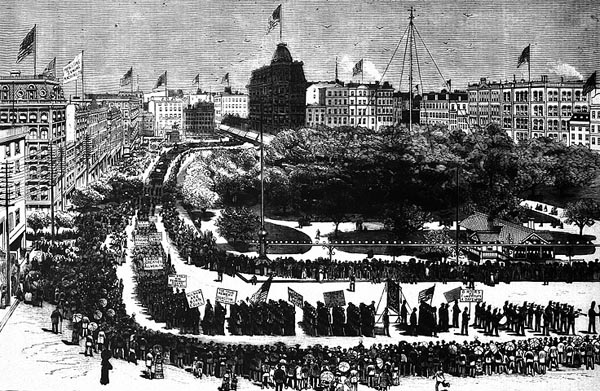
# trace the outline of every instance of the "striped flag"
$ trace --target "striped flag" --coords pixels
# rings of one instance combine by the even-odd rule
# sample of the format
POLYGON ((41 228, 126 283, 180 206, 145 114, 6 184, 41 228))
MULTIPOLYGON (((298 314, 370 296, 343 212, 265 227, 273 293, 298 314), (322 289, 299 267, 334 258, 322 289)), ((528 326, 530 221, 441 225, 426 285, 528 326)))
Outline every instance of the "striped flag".
POLYGON ((461 288, 460 286, 444 293, 445 298, 448 303, 454 302, 456 300, 460 299, 461 288))
POLYGON ((22 41, 17 57, 16 63, 20 63, 21 61, 35 50, 36 26, 35 24, 34 26, 22 41))
POLYGON ((163 74, 160 75, 155 85, 155 89, 163 85, 166 85, 167 81, 167 71, 164 71, 163 74))
POLYGON ((359 74, 362 74, 363 72, 363 59, 362 59, 358 62, 357 62, 353 68, 352 74, 353 72, 353 77, 359 74))
POLYGON ((125 86, 131 84, 132 80, 132 67, 130 67, 130 68, 124 75, 120 80, 120 86, 125 86))
POLYGON ((56 57, 52 60, 50 61, 42 73, 43 76, 51 77, 55 77, 56 75, 56 57))
POLYGON ((267 34, 269 34, 271 30, 277 26, 281 21, 281 9, 282 5, 280 4, 273 12, 269 19, 268 26, 267 34))
POLYGON ((426 289, 419 292, 418 297, 418 302, 420 303, 423 301, 427 301, 425 302, 432 300, 435 288, 435 285, 431 287, 426 289))
POLYGON ((194 79, 193 78, 192 84, 199 84, 199 74, 197 74, 194 79))
POLYGON ((270 288, 273 276, 271 275, 268 279, 268 280, 264 282, 257 292, 254 293, 250 299, 251 304, 257 304, 262 302, 266 302, 270 288))
POLYGON ((597 74, 595 71, 587 80, 584 85, 583 88, 583 95, 587 95, 587 94, 595 89, 596 89, 596 78, 597 74))
POLYGON ((221 82, 221 83, 225 83, 225 82, 229 83, 229 73, 227 73, 222 77, 221 82))
POLYGON ((519 58, 518 61, 517 68, 519 68, 522 64, 526 62, 529 63, 530 61, 530 45, 527 46, 527 47, 523 49, 522 53, 519 58))

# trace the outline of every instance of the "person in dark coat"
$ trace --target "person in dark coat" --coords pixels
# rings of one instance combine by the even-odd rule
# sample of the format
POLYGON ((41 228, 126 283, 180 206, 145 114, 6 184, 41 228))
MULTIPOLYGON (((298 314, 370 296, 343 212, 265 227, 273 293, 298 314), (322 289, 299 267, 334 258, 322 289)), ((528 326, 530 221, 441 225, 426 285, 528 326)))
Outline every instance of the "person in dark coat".
POLYGON ((101 375, 100 384, 105 385, 109 384, 109 371, 113 369, 112 365, 109 361, 111 355, 109 350, 104 350, 101 354, 102 359, 101 364, 101 375))

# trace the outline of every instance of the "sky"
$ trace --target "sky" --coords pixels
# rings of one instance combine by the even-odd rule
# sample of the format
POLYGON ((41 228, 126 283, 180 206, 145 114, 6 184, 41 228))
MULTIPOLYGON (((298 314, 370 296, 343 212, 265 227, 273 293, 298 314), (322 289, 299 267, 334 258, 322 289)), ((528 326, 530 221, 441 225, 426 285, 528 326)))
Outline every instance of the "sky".
MULTIPOLYGON (((24 75, 33 73, 33 55, 15 64, 20 43, 30 29, 37 23, 37 72, 41 72, 51 59, 56 56, 58 74, 62 76, 62 67, 83 50, 86 93, 118 91, 120 78, 131 66, 142 90, 150 91, 162 71, 168 70, 168 88, 195 89, 192 80, 199 73, 201 89, 213 91, 222 91, 221 77, 228 72, 232 89, 244 90, 252 70, 269 63, 279 40, 279 28, 266 35, 269 17, 278 4, 282 4, 283 39, 295 60, 303 61, 307 81, 334 80, 337 57, 340 80, 352 80, 352 66, 361 59, 365 60, 364 81, 388 80, 397 90, 402 76, 402 91, 408 88, 408 57, 403 61, 406 44, 405 32, 409 22, 409 7, 415 7, 416 49, 421 72, 414 66, 414 83, 426 91, 441 90, 444 79, 451 79, 453 89, 462 89, 483 77, 493 80, 527 79, 527 66, 516 67, 518 58, 524 48, 531 43, 531 79, 539 79, 543 73, 552 78, 586 78, 600 67, 600 0, 402 0, 121 0, 0 0, 0 75, 5 76, 12 70, 20 70, 24 75)), ((73 81, 64 87, 67 95, 75 89, 73 81)))

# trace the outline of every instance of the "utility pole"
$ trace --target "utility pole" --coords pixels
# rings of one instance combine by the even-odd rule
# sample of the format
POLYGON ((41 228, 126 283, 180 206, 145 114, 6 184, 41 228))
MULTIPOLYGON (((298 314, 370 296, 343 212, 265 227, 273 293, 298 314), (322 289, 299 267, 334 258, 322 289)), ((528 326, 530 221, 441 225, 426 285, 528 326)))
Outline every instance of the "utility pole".
POLYGON ((4 228, 6 241, 5 246, 6 244, 6 297, 5 302, 7 306, 10 306, 11 298, 11 274, 12 268, 10 256, 10 248, 9 215, 9 180, 8 176, 9 166, 9 162, 5 160, 4 165, 4 181, 5 187, 4 191, 5 195, 4 199, 5 203, 5 220, 4 228))

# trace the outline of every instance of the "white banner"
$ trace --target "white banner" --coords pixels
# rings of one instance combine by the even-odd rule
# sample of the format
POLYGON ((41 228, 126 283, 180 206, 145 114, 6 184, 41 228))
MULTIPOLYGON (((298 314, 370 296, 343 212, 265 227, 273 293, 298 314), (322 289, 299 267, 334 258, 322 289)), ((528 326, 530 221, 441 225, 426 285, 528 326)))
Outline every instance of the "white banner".
POLYGON ((186 295, 188 303, 189 308, 195 308, 205 304, 205 301, 201 289, 191 292, 186 292, 186 295))
POLYGON ((164 263, 162 257, 147 257, 143 259, 144 270, 162 270, 164 266, 164 263))
POLYGON ((83 57, 83 53, 79 53, 76 57, 63 68, 63 85, 77 79, 81 76, 82 72, 83 57))
POLYGON ((187 275, 168 275, 168 286, 171 287, 175 288, 184 289, 187 287, 187 275))
POLYGON ((483 300, 483 290, 467 289, 462 289, 460 292, 460 301, 463 302, 482 302, 483 300))
POLYGON ((235 304, 236 302, 237 295, 238 291, 229 289, 221 288, 217 288, 215 301, 220 302, 224 304, 235 304))

